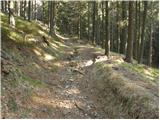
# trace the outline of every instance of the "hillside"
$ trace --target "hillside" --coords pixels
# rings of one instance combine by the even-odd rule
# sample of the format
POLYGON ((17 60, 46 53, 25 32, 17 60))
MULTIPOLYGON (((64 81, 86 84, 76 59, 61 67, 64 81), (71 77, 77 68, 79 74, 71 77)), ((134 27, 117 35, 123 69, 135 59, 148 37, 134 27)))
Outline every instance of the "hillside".
POLYGON ((2 45, 1 56, 1 65, 2 67, 1 72, 2 82, 1 84, 2 118, 48 118, 52 119, 59 118, 63 119, 64 118, 74 119, 79 118, 159 118, 159 112, 158 104, 159 98, 159 70, 142 64, 137 64, 136 61, 132 64, 128 63, 123 60, 124 56, 113 52, 111 52, 111 57, 107 58, 104 54, 104 50, 99 47, 95 47, 83 40, 80 40, 74 37, 66 37, 59 35, 53 37, 49 36, 46 27, 40 22, 29 22, 19 17, 15 17, 16 27, 12 29, 8 24, 8 18, 5 14, 1 13, 1 41, 2 45), (43 34, 51 44, 48 46, 43 42, 42 38, 43 34), (93 59, 96 54, 95 64, 93 59))

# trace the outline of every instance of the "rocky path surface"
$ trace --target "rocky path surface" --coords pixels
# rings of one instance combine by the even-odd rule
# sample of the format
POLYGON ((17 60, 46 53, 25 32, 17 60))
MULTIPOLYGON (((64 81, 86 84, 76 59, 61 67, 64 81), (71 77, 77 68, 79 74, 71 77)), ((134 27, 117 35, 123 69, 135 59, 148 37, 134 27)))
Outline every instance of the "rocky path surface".
POLYGON ((73 49, 66 51, 66 56, 64 56, 60 63, 61 67, 56 73, 55 75, 51 76, 47 76, 48 78, 45 82, 50 90, 44 90, 38 91, 37 95, 34 96, 31 105, 32 103, 32 109, 35 108, 34 114, 35 112, 36 114, 35 118, 70 118, 74 119, 79 118, 79 119, 84 118, 107 118, 107 115, 101 110, 100 106, 96 101, 95 97, 99 97, 94 92, 94 91, 91 87, 88 82, 90 77, 89 71, 92 66, 93 62, 92 60, 94 55, 96 51, 92 46, 88 45, 84 45, 81 43, 71 43, 70 41, 66 41, 65 43, 66 45, 71 47, 73 49))

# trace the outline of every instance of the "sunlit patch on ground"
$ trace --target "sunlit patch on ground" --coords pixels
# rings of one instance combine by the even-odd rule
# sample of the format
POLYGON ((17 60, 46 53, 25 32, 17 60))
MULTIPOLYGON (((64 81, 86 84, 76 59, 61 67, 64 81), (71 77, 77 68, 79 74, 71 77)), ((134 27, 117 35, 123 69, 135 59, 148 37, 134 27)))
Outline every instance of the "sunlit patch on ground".
POLYGON ((52 47, 57 49, 58 48, 59 48, 56 44, 52 43, 50 43, 52 47))
POLYGON ((47 61, 55 59, 56 58, 51 55, 46 53, 44 55, 44 60, 47 61))
POLYGON ((90 66, 94 63, 93 62, 92 60, 87 60, 89 61, 86 61, 82 67, 85 67, 90 66))
POLYGON ((64 40, 69 40, 71 38, 64 37, 58 34, 56 34, 58 37, 64 40))
POLYGON ((40 53, 38 49, 33 49, 34 52, 39 56, 41 56, 41 51, 40 53))
POLYGON ((58 67, 61 67, 63 65, 59 62, 54 62, 53 64, 58 67))
POLYGON ((54 99, 48 98, 46 98, 34 96, 35 97, 32 97, 33 102, 44 105, 48 105, 53 107, 56 108, 56 107, 61 108, 65 108, 70 109, 75 108, 75 105, 73 101, 69 100, 64 100, 56 99, 52 98, 54 99))
POLYGON ((80 93, 79 89, 75 88, 70 88, 72 89, 68 89, 66 92, 69 94, 79 94, 80 93))

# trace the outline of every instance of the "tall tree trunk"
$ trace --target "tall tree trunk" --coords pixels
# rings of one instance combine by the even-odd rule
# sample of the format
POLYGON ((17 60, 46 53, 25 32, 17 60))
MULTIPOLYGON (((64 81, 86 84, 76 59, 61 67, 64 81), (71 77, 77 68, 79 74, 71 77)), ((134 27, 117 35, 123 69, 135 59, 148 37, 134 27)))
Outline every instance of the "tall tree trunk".
POLYGON ((78 25, 79 23, 78 28, 78 38, 81 39, 81 15, 79 15, 79 21, 78 25))
POLYGON ((34 1, 31 1, 31 7, 32 11, 31 14, 31 18, 34 19, 34 1))
POLYGON ((10 26, 11 17, 11 13, 10 6, 10 1, 8 1, 8 8, 9 12, 8 16, 9 14, 8 18, 9 16, 8 22, 10 26))
POLYGON ((95 30, 96 38, 96 44, 98 44, 99 46, 100 40, 100 21, 99 8, 99 3, 97 3, 96 12, 96 32, 95 30))
POLYGON ((19 2, 15 1, 15 7, 14 5, 15 10, 15 14, 18 15, 18 3, 19 2))
POLYGON ((95 44, 95 30, 96 26, 95 28, 96 20, 95 21, 96 13, 96 1, 93 1, 93 13, 92 18, 93 16, 92 20, 93 18, 93 23, 92 28, 93 26, 92 31, 92 44, 95 44))
POLYGON ((90 41, 90 31, 89 33, 90 29, 90 14, 89 5, 90 5, 88 1, 88 41, 90 41))
POLYGON ((52 37, 55 33, 55 1, 50 1, 50 29, 49 33, 52 37))
POLYGON ((136 36, 138 36, 137 43, 137 59, 136 60, 138 61, 140 54, 140 50, 141 36, 141 3, 139 0, 138 5, 138 27, 137 31, 138 35, 136 36))
MULTIPOLYGON (((127 32, 126 25, 123 25, 122 27, 121 34, 121 38, 120 49, 120 53, 125 54, 126 52, 126 46, 127 32)), ((126 17, 127 10, 126 9, 126 1, 122 1, 122 18, 123 24, 127 18, 126 17)))
POLYGON ((4 1, 1 1, 1 7, 3 13, 4 11, 4 1))
POLYGON ((50 10, 51 6, 50 8, 51 5, 49 0, 48 2, 48 28, 50 25, 50 10))
POLYGON ((104 33, 105 29, 105 25, 104 20, 105 22, 104 9, 104 1, 102 1, 102 24, 101 22, 102 28, 102 32, 101 36, 102 44, 102 48, 105 48, 105 43, 104 39, 105 31, 104 33))
POLYGON ((109 5, 108 1, 104 2, 106 3, 106 36, 105 49, 105 56, 106 54, 109 58, 110 52, 110 33, 109 20, 109 12, 108 3, 109 5))
POLYGON ((9 12, 7 11, 8 9, 8 1, 4 1, 5 3, 5 13, 9 12))
POLYGON ((114 31, 113 22, 111 20, 110 25, 111 23, 111 29, 110 27, 111 33, 111 38, 110 36, 111 45, 110 43, 111 46, 110 47, 112 52, 114 49, 114 31))
POLYGON ((45 25, 45 3, 46 2, 42 1, 43 11, 43 20, 42 20, 45 25))
POLYGON ((128 37, 127 46, 126 61, 130 63, 132 63, 132 58, 133 54, 132 56, 133 52, 133 13, 134 9, 133 8, 133 4, 134 2, 133 1, 129 1, 129 18, 128 33, 128 37))
POLYGON ((15 26, 14 12, 14 2, 13 1, 9 1, 8 3, 9 15, 9 25, 14 28, 15 26))
POLYGON ((88 2, 88 41, 90 41, 90 2, 88 2))
POLYGON ((144 51, 144 43, 145 45, 144 37, 145 29, 145 25, 147 10, 147 1, 144 1, 144 6, 143 17, 142 28, 141 41, 141 49, 138 63, 142 63, 144 51))
POLYGON ((152 27, 152 23, 151 22, 150 29, 150 33, 149 46, 149 50, 148 61, 148 65, 151 66, 152 64, 152 38, 153 40, 152 35, 153 31, 152 27))
POLYGON ((20 15, 22 18, 23 14, 23 1, 20 1, 20 15))
POLYGON ((31 1, 29 1, 28 4, 28 21, 31 21, 31 1))
POLYGON ((136 0, 136 4, 135 2, 136 6, 135 11, 135 25, 134 29, 135 27, 134 34, 134 42, 135 40, 134 49, 135 47, 134 52, 134 58, 137 59, 138 53, 137 49, 138 47, 138 43, 137 34, 137 30, 138 26, 137 25, 139 24, 137 24, 138 10, 138 2, 136 0))
POLYGON ((19 15, 20 17, 20 1, 15 1, 15 11, 18 17, 19 15))
POLYGON ((35 1, 35 5, 34 8, 35 6, 34 10, 35 12, 34 17, 36 21, 37 19, 37 4, 36 0, 35 1))
POLYGON ((117 39, 116 44, 116 50, 119 54, 120 41, 119 34, 119 23, 118 25, 119 19, 119 1, 117 1, 117 11, 116 15, 117 13, 116 18, 116 41, 117 39))
POLYGON ((25 20, 26 18, 26 0, 25 0, 23 6, 23 16, 25 20))

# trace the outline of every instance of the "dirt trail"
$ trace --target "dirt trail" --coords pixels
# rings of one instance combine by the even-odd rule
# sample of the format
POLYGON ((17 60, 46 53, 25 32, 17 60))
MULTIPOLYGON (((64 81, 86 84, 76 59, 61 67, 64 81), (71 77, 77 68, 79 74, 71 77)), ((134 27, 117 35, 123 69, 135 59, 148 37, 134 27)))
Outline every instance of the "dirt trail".
POLYGON ((92 46, 83 44, 81 43, 71 43, 71 41, 67 40, 66 39, 65 44, 74 49, 68 50, 66 50, 66 53, 71 53, 73 54, 68 54, 68 56, 64 56, 64 59, 60 61, 61 67, 56 73, 55 75, 49 75, 48 73, 47 80, 43 82, 47 83, 47 85, 49 89, 50 90, 41 90, 37 92, 37 93, 32 99, 30 108, 33 109, 32 113, 33 117, 40 118, 73 118, 71 119, 78 118, 107 118, 107 115, 101 110, 99 105, 94 100, 92 96, 94 91, 89 87, 88 83, 89 75, 87 71, 89 70, 88 68, 92 66, 92 59, 93 55, 96 51, 92 46), (54 79, 53 76, 57 76, 54 79), (88 62, 88 67, 87 65, 88 62))
MULTIPOLYGON (((14 99, 16 94, 20 94, 16 97, 15 102, 19 104, 17 104, 17 112, 5 112, 8 111, 4 109, 3 116, 6 118, 39 118, 43 119, 47 118, 54 119, 62 119, 66 118, 71 119, 95 118, 99 119, 104 118, 126 118, 125 113, 123 114, 118 106, 114 108, 115 104, 107 98, 110 98, 112 93, 105 91, 105 95, 101 94, 97 89, 93 79, 93 70, 94 66, 93 59, 97 55, 96 62, 105 62, 108 66, 113 64, 112 68, 118 73, 122 75, 127 78, 126 76, 129 72, 124 70, 120 67, 115 65, 113 59, 124 62, 121 57, 112 55, 108 61, 106 56, 103 55, 103 51, 86 43, 82 41, 76 41, 68 39, 63 39, 61 41, 65 47, 59 52, 63 52, 62 56, 58 57, 54 60, 48 60, 41 59, 45 57, 45 53, 49 53, 50 57, 56 56, 54 46, 47 47, 41 49, 40 50, 41 46, 37 46, 42 53, 42 57, 36 57, 36 54, 30 54, 36 52, 25 48, 18 52, 26 59, 22 59, 22 66, 19 67, 25 75, 31 78, 36 81, 37 80, 44 82, 44 86, 40 87, 35 87, 33 94, 29 94, 30 96, 23 99, 21 97, 25 92, 19 90, 15 90, 15 96, 11 95, 14 99), (122 73, 126 74, 124 75, 122 73)), ((135 74, 131 73, 128 77, 131 83, 132 82, 140 80, 142 78, 137 76, 138 80, 130 80, 131 76, 135 77, 135 74)))

